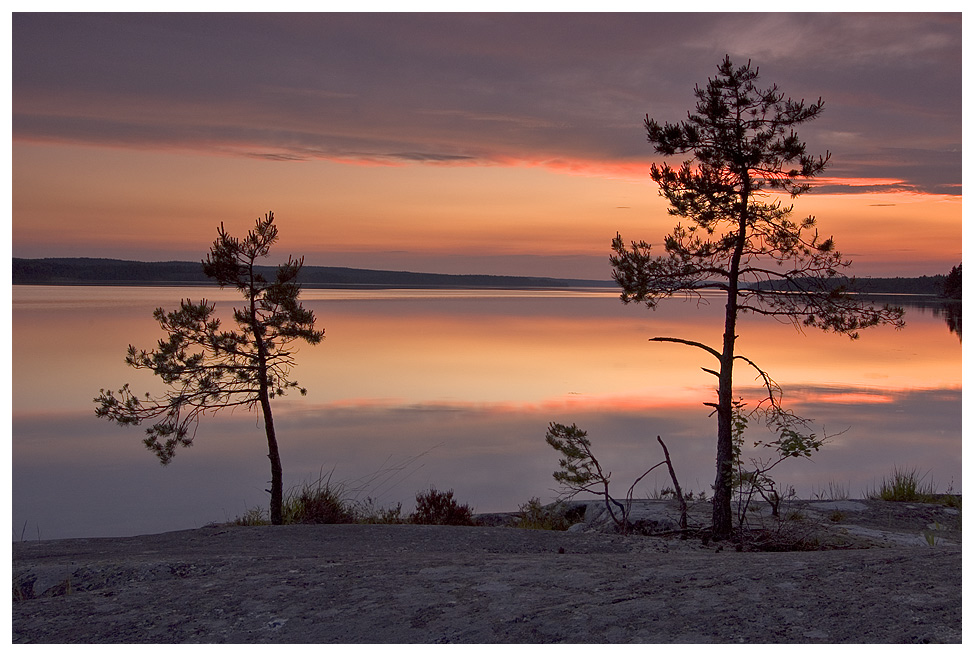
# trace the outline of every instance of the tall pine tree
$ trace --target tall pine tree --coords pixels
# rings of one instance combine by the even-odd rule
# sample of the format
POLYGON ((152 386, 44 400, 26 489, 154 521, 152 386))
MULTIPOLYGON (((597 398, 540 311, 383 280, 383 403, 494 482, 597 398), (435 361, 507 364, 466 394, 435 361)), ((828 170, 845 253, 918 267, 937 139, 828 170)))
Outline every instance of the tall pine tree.
MULTIPOLYGON (((673 337, 656 337, 654 341, 679 343, 701 349, 717 360, 717 369, 704 368, 718 378, 717 401, 708 403, 717 414, 717 457, 712 528, 716 538, 727 538, 732 532, 731 500, 735 451, 732 426, 736 408, 733 373, 735 362, 744 358, 736 354, 737 320, 742 311, 787 320, 797 325, 844 333, 855 339, 861 329, 881 324, 902 325, 903 309, 869 306, 836 285, 832 279, 849 264, 835 249, 832 238, 820 238, 813 216, 797 221, 791 220, 792 204, 783 204, 782 197, 796 198, 809 189, 808 180, 823 172, 830 156, 810 156, 794 128, 821 115, 824 105, 821 99, 811 104, 786 98, 774 85, 766 89, 757 88, 758 70, 749 64, 737 68, 727 56, 705 88, 695 87, 696 113, 689 113, 687 121, 661 124, 647 116, 645 123, 647 138, 658 154, 690 156, 678 166, 652 164, 650 175, 670 204, 669 213, 686 221, 664 238, 662 255, 651 255, 651 245, 642 241, 626 245, 619 234, 614 240, 611 260, 623 303, 641 302, 653 309, 660 299, 675 295, 698 296, 705 290, 720 290, 725 298, 724 331, 718 347, 673 337), (770 281, 785 281, 773 289, 755 284, 770 281)), ((770 378, 760 370, 769 388, 773 428, 781 432, 774 445, 786 453, 797 448, 795 426, 777 404, 770 378)))

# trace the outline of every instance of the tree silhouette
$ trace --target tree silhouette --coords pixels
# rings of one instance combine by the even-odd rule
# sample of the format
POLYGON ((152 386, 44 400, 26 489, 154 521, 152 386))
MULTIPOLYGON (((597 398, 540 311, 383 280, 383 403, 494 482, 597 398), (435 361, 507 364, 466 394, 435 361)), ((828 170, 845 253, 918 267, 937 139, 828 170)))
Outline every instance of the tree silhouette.
POLYGON ((269 281, 255 269, 256 260, 266 257, 278 236, 272 213, 268 213, 242 241, 227 234, 222 225, 202 269, 222 287, 235 286, 247 301, 244 307, 233 309, 237 330, 222 330, 213 303, 182 300, 179 310, 168 313, 160 307, 152 314, 169 337, 159 340, 157 350, 139 350, 130 345, 124 362, 137 369, 149 369, 169 387, 163 396, 133 396, 128 383, 116 392, 102 389, 96 399, 96 415, 122 425, 138 425, 147 420, 158 420, 146 430, 145 446, 165 465, 173 459, 177 448, 192 446, 200 417, 207 411, 243 406, 251 410, 259 404, 263 416, 271 469, 270 512, 272 524, 282 523, 283 477, 270 400, 292 389, 307 393, 288 377, 295 358, 289 345, 299 339, 314 345, 323 340, 324 332, 314 328, 315 316, 298 302, 300 287, 296 280, 304 259, 292 260, 278 267, 275 281, 269 281))
MULTIPOLYGON (((820 115, 824 106, 822 99, 810 104, 785 98, 774 85, 764 90, 757 88, 758 69, 749 64, 736 68, 727 56, 705 88, 695 87, 696 112, 680 123, 662 125, 647 116, 645 124, 648 140, 661 155, 690 154, 691 158, 676 167, 653 164, 649 173, 670 205, 669 214, 689 220, 687 227, 679 223, 664 239, 664 255, 652 256, 650 244, 642 241, 625 245, 619 233, 614 240, 611 260, 623 303, 643 302, 652 310, 660 299, 678 295, 701 298, 703 290, 720 290, 726 299, 723 337, 719 348, 679 338, 657 337, 651 340, 684 344, 704 350, 719 362, 718 370, 704 369, 718 378, 717 403, 707 403, 717 410, 717 460, 712 527, 716 539, 728 537, 732 530, 731 497, 735 458, 732 426, 734 417, 733 368, 736 360, 746 360, 735 352, 737 317, 744 311, 793 323, 798 328, 813 327, 857 337, 859 330, 880 324, 902 325, 903 309, 867 306, 831 278, 850 264, 835 249, 832 238, 820 238, 813 216, 796 222, 791 219, 792 205, 784 205, 779 196, 797 197, 809 189, 808 180, 823 172, 830 156, 812 157, 793 128, 820 115), (758 285, 771 281, 785 282, 776 286, 758 285)), ((758 369, 769 391, 770 428, 782 432, 775 446, 801 454, 796 448, 795 418, 778 406, 777 388, 765 372, 758 369)))
POLYGON ((953 267, 946 277, 943 285, 942 296, 952 299, 962 300, 962 264, 953 267))

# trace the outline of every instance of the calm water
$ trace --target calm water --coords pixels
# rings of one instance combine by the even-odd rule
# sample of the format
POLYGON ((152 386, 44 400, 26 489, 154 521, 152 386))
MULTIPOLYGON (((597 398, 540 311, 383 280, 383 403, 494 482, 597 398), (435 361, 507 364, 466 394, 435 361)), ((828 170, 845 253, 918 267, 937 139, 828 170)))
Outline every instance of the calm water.
MULTIPOLYGON (((287 486, 318 478, 323 470, 361 496, 411 509, 415 492, 432 486, 449 489, 479 512, 515 510, 531 497, 552 501, 557 455, 543 440, 549 422, 574 423, 588 430, 596 452, 622 495, 634 477, 662 458, 654 437, 660 434, 667 443, 684 490, 704 491, 713 479, 715 427, 703 402, 714 400, 713 378, 699 368, 714 366, 699 349, 647 342, 649 337, 668 335, 718 344, 722 309, 719 299, 708 305, 672 301, 653 311, 621 304, 613 291, 357 291, 305 290, 302 296, 328 334, 322 345, 301 347, 295 376, 310 394, 277 399, 276 417, 287 486)), ((231 519, 267 501, 266 442, 257 415, 241 411, 204 418, 194 444, 164 469, 141 444, 142 428, 120 428, 95 418, 92 400, 100 389, 130 382, 137 392, 160 390, 154 376, 127 368, 122 361, 127 344, 150 349, 161 334, 150 314, 155 307, 175 308, 181 298, 204 296, 229 315, 235 292, 211 288, 13 287, 12 531, 14 539, 130 535, 188 528, 231 519)), ((857 341, 748 317, 740 324, 740 352, 767 370, 784 388, 786 405, 837 437, 811 461, 784 462, 773 473, 806 498, 833 484, 859 498, 898 466, 927 472, 940 489, 961 491, 962 387, 961 342, 938 309, 908 306, 907 329, 874 328, 857 341)), ((748 398, 753 374, 739 369, 739 393, 748 398)), ((640 495, 670 483, 665 474, 647 482, 640 495)))

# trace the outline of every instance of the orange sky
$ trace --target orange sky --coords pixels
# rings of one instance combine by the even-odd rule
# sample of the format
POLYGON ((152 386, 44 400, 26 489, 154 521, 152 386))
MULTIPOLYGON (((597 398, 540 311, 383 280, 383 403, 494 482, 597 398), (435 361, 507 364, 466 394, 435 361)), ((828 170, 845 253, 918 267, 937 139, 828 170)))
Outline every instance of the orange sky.
MULTIPOLYGON (((427 165, 367 166, 326 161, 284 163, 213 155, 15 142, 13 175, 14 255, 24 257, 75 255, 153 260, 202 258, 222 221, 234 232, 243 233, 265 209, 274 211, 282 233, 279 251, 305 255, 308 264, 401 268, 393 253, 388 265, 379 251, 408 251, 439 264, 487 254, 581 256, 584 277, 609 278, 609 242, 618 230, 626 237, 658 242, 675 224, 650 179, 566 173, 541 166, 433 166, 427 165)), ((842 253, 854 259, 855 271, 864 275, 914 275, 940 273, 961 260, 961 196, 890 192, 883 194, 807 195, 796 200, 796 216, 817 215, 821 232, 834 235, 842 253)), ((569 267, 552 275, 577 276, 569 267)))
POLYGON ((787 95, 825 98, 828 111, 801 132, 814 152, 832 151, 824 189, 796 200, 796 216, 815 214, 859 275, 915 275, 945 273, 961 260, 961 182, 960 22, 947 15, 800 16, 770 15, 719 17, 712 15, 389 16, 319 15, 300 21, 284 16, 15 16, 13 27, 12 251, 15 257, 73 256, 197 260, 204 256, 221 221, 238 234, 271 209, 281 229, 280 251, 305 255, 308 264, 463 273, 506 273, 609 279, 609 243, 614 236, 659 243, 675 222, 646 173, 654 156, 642 130, 644 112, 669 121, 682 119, 693 104, 692 87, 706 82, 723 53, 752 58, 787 95), (703 54, 672 36, 690 26, 705 35, 730 22, 738 24, 737 41, 718 40, 703 54), (815 66, 758 39, 770 26, 814 48, 815 66), (257 57, 260 39, 273 40, 274 48, 257 57), (688 55, 680 68, 673 63, 674 47, 688 55), (240 45, 243 37, 259 39, 251 49, 240 45), (854 45, 836 35, 857 36, 854 45))

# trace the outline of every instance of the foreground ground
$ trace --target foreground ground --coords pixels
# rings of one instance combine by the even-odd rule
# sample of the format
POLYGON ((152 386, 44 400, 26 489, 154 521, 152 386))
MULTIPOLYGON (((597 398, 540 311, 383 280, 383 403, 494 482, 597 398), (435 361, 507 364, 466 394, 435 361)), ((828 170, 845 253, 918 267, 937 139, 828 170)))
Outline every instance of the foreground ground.
POLYGON ((695 642, 961 642, 961 533, 948 526, 944 535, 924 537, 918 521, 942 530, 947 524, 926 522, 944 511, 921 504, 902 518, 903 508, 874 503, 827 515, 849 529, 861 546, 869 536, 873 548, 793 552, 737 552, 733 546, 660 536, 626 536, 597 532, 557 532, 506 528, 393 525, 328 525, 272 527, 218 527, 129 538, 56 540, 13 544, 15 597, 12 614, 13 642, 286 642, 290 643, 695 642))

